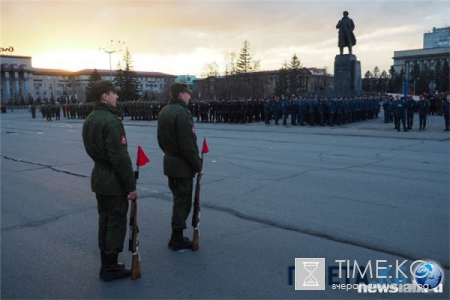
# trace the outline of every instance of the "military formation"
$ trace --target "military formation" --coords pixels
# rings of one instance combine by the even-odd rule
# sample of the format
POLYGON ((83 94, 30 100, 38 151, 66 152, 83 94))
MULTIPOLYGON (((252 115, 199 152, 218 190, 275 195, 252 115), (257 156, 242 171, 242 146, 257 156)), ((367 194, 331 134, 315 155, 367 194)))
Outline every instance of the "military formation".
MULTIPOLYGON (((419 122, 419 130, 425 130, 427 123, 427 116, 433 114, 445 116, 447 105, 446 94, 432 99, 428 95, 420 96, 420 100, 416 101, 410 97, 406 100, 399 96, 385 95, 378 94, 374 96, 365 95, 353 97, 344 97, 340 96, 328 97, 311 96, 309 97, 285 96, 254 100, 250 99, 228 100, 223 99, 213 100, 194 100, 189 102, 188 108, 192 113, 196 122, 209 123, 243 124, 264 121, 266 125, 331 126, 342 125, 374 119, 380 117, 381 108, 383 107, 384 123, 395 123, 394 129, 400 131, 400 127, 405 121, 404 132, 413 129, 414 116, 418 114, 419 122)), ((167 105, 168 101, 130 101, 118 102, 116 114, 121 119, 128 117, 133 121, 144 120, 148 121, 157 120, 161 110, 167 105)), ((72 103, 68 104, 48 103, 41 106, 42 117, 51 122, 53 116, 58 120, 62 111, 64 118, 75 119, 85 119, 93 110, 93 103, 72 103)), ((33 119, 36 114, 36 106, 32 104, 31 109, 33 119)))
MULTIPOLYGON (((414 100, 412 96, 410 96, 406 99, 397 95, 395 98, 391 95, 384 97, 381 103, 384 113, 384 123, 388 123, 392 122, 395 124, 394 129, 400 132, 400 124, 403 128, 403 131, 407 132, 409 130, 413 129, 414 119, 415 115, 417 114, 419 118, 419 130, 425 130, 427 125, 427 116, 437 114, 435 115, 444 116, 446 120, 449 113, 449 104, 448 104, 450 95, 445 96, 443 93, 438 99, 433 99, 434 103, 432 104, 429 95, 419 95, 419 101, 414 100)), ((448 131, 448 122, 445 120, 445 130, 448 131)))
MULTIPOLYGON (((63 118, 76 119, 84 119, 92 112, 93 108, 93 103, 76 103, 78 104, 73 103, 69 104, 49 103, 44 103, 46 104, 40 106, 40 110, 42 117, 47 119, 47 121, 52 121, 54 117, 56 120, 60 120, 61 112, 63 113, 63 118)), ((30 107, 32 118, 36 118, 36 112, 37 108, 35 104, 32 104, 30 107)))
POLYGON ((345 97, 320 97, 316 96, 308 97, 299 97, 292 95, 291 97, 283 96, 269 99, 251 100, 229 100, 199 101, 188 104, 197 122, 238 123, 242 124, 263 121, 269 126, 273 120, 275 125, 324 126, 334 126, 377 118, 380 111, 380 107, 381 103, 380 99, 366 96, 349 98, 345 97))

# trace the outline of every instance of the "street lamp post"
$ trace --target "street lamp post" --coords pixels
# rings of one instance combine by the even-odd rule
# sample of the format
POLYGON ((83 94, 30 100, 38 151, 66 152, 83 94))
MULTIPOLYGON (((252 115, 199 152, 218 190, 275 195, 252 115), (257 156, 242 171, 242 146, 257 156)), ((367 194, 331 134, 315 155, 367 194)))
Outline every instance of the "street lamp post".
POLYGON ((112 39, 108 48, 100 47, 99 50, 104 51, 104 52, 109 54, 110 73, 110 80, 112 83, 112 73, 111 58, 111 54, 114 53, 118 52, 122 50, 121 47, 122 46, 126 43, 122 41, 114 42, 112 39))

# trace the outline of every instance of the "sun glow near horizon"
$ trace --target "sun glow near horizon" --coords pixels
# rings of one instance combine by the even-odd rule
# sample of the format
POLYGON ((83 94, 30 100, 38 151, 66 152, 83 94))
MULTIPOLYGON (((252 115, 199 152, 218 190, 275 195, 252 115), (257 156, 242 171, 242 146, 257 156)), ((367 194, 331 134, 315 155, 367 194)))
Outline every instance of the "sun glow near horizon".
MULTIPOLYGON (((89 69, 110 70, 110 61, 109 54, 99 50, 98 51, 69 48, 64 48, 31 55, 33 68, 66 70, 73 72, 85 69, 89 69)), ((199 76, 201 75, 203 66, 207 63, 217 59, 216 53, 203 53, 199 57, 198 53, 194 55, 185 54, 167 55, 141 53, 137 54, 130 53, 132 61, 132 70, 137 71, 160 72, 174 75, 189 74, 199 76)), ((111 54, 111 70, 117 70, 119 61, 123 65, 123 60, 124 50, 116 53, 111 54)))
MULTIPOLYGON (((70 48, 60 48, 62 49, 53 50, 38 54, 32 56, 32 63, 34 68, 53 69, 57 69, 71 71, 78 71, 84 69, 109 69, 109 59, 108 54, 100 51, 96 51, 70 48)), ((112 64, 112 69, 116 69, 116 66, 112 64)))

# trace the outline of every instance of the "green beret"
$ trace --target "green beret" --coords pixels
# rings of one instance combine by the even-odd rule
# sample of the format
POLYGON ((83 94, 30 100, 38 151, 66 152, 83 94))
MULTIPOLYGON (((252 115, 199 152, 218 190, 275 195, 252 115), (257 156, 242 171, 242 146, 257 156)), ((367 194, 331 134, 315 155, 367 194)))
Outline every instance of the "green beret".
POLYGON ((173 82, 170 87, 170 91, 173 97, 175 97, 181 92, 186 92, 191 93, 193 92, 189 87, 187 83, 179 82, 173 82))
POLYGON ((103 93, 113 92, 117 93, 117 89, 111 81, 103 80, 99 80, 95 82, 94 83, 91 88, 91 93, 95 98, 98 101, 103 93))

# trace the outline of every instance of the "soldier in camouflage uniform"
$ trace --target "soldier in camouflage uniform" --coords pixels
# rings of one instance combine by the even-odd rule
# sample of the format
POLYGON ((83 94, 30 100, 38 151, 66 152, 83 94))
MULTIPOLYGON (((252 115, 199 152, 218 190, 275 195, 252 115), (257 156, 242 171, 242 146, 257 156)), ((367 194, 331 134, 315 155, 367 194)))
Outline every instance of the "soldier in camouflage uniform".
POLYGON ((48 103, 43 106, 43 110, 45 114, 46 120, 48 121, 52 121, 51 116, 52 118, 52 108, 50 103, 48 103))
POLYGON ((30 107, 30 109, 32 116, 33 119, 36 118, 36 106, 33 102, 30 107))
POLYGON ((131 275, 131 271, 125 267, 123 263, 118 262, 118 254, 123 251, 123 245, 127 227, 128 199, 133 200, 137 199, 136 183, 130 157, 127 150, 127 141, 123 124, 115 115, 116 111, 117 94, 114 85, 108 81, 101 80, 95 83, 92 88, 93 94, 97 100, 94 110, 84 122, 83 126, 82 135, 85 150, 95 163, 91 177, 91 189, 96 194, 99 217, 98 244, 101 254, 100 277, 104 282, 127 277, 131 275))
POLYGON ((158 118, 158 128, 157 133, 158 143, 164 154, 164 173, 168 178, 168 183, 173 195, 172 217, 171 221, 172 233, 168 246, 173 250, 189 249, 193 247, 187 237, 183 237, 183 230, 186 229, 186 221, 189 215, 192 204, 193 178, 197 172, 201 178, 203 172, 197 144, 197 139, 192 114, 187 108, 190 98, 191 91, 186 83, 174 82, 170 88, 171 98, 168 105, 163 108, 158 118))

